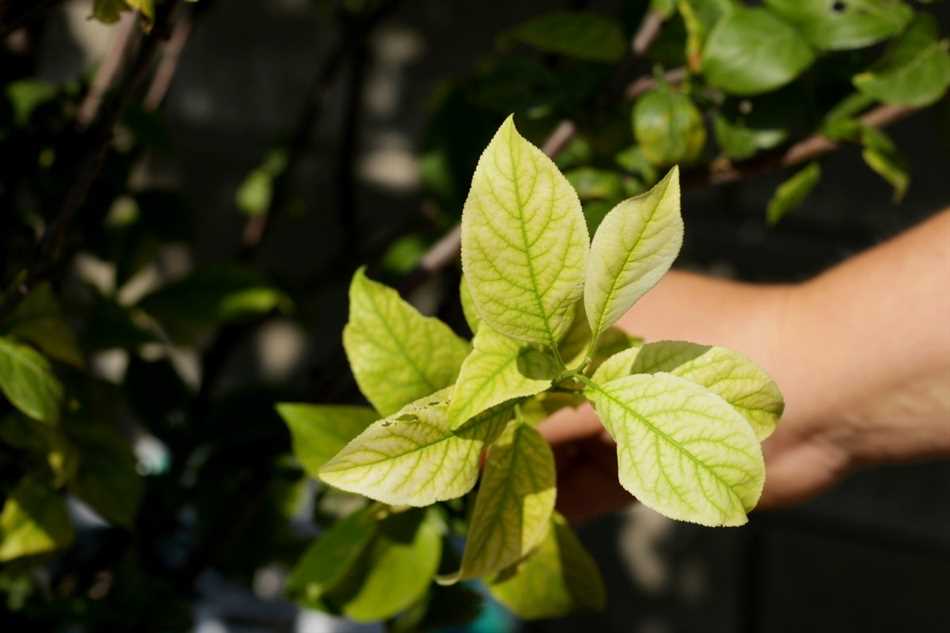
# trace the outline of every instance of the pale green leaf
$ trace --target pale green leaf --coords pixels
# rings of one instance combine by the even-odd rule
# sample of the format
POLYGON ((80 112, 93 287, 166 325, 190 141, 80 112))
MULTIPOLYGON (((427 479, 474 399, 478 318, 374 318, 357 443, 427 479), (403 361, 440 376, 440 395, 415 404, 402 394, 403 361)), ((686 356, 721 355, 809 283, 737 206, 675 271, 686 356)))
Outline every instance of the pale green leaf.
POLYGON ((556 477, 553 453, 545 440, 534 427, 524 424, 517 424, 510 427, 492 447, 488 456, 471 518, 460 571, 452 580, 489 576, 498 572, 521 559, 539 545, 548 532, 556 495, 556 477))
POLYGON ((705 144, 706 132, 701 113, 688 96, 664 84, 640 97, 632 111, 632 126, 634 135, 644 156, 654 165, 663 166, 679 163, 689 163, 698 158, 705 144))
POLYGON ((881 58, 869 70, 854 77, 854 85, 863 93, 883 102, 902 106, 923 107, 932 104, 945 94, 950 83, 950 40, 940 40, 937 22, 932 16, 919 13, 904 33, 890 44, 881 58))
POLYGON ((378 508, 368 507, 351 514, 319 535, 316 540, 302 555, 287 580, 287 590, 289 595, 306 606, 313 608, 322 608, 321 600, 357 563, 359 557, 366 549, 376 534, 379 525, 374 515, 378 508))
POLYGON ((578 301, 575 306, 573 322, 559 344, 559 352, 567 367, 574 367, 583 360, 592 338, 591 332, 584 309, 583 301, 578 301))
POLYGON ((622 26, 614 20, 604 15, 588 12, 578 12, 556 11, 530 19, 511 31, 511 35, 521 41, 543 51, 560 54, 579 59, 600 62, 616 62, 624 55, 625 43, 622 26))
POLYGON ((479 160, 462 216, 462 263, 474 304, 481 319, 500 333, 522 340, 554 347, 572 322, 574 304, 581 297, 585 262, 590 240, 578 196, 551 160, 522 137, 510 116, 501 126, 479 160))
POLYGON ((42 283, 34 288, 23 300, 0 327, 0 332, 13 335, 22 340, 32 343, 51 357, 74 366, 81 366, 83 362, 82 354, 75 336, 60 307, 48 283, 42 283))
POLYGON ((620 203, 607 216, 594 236, 589 255, 584 292, 584 303, 590 326, 595 338, 618 319, 669 270, 681 247, 684 229, 680 209, 680 194, 678 168, 674 167, 663 180, 646 193, 620 203))
POLYGON ((457 430, 451 430, 447 415, 449 388, 409 404, 398 412, 371 425, 321 468, 319 475, 323 481, 337 488, 356 493, 393 505, 423 506, 461 496, 470 490, 477 480, 480 455, 484 447, 496 438, 512 415, 512 407, 504 405, 488 411, 470 420, 457 430))
POLYGON ((391 617, 409 607, 423 596, 436 572, 441 557, 444 526, 435 509, 425 511, 417 510, 393 514, 380 523, 376 537, 361 561, 361 568, 344 580, 327 595, 327 602, 338 607, 346 617, 359 622, 377 622, 391 617))
POLYGON ((560 514, 554 513, 547 536, 538 548, 517 566, 505 571, 488 586, 491 595, 522 619, 534 619, 562 617, 578 611, 600 611, 605 607, 606 591, 602 577, 596 563, 560 514))
POLYGON ((864 125, 861 129, 861 141, 864 146, 862 156, 866 164, 892 186, 894 191, 894 201, 898 202, 903 198, 910 183, 910 177, 907 163, 889 137, 879 129, 864 125))
POLYGON ((784 400, 778 387, 768 374, 745 356, 726 348, 679 341, 660 341, 643 345, 627 373, 649 373, 666 372, 691 381, 704 387, 730 404, 749 421, 759 440, 763 440, 773 432, 784 409, 784 400))
POLYGON ((291 433, 293 452, 309 475, 316 478, 321 467, 342 449, 345 445, 380 417, 373 409, 367 407, 340 405, 320 405, 301 403, 282 403, 277 405, 277 411, 286 423, 291 433))
POLYGON ((821 170, 818 162, 812 162, 778 186, 768 204, 766 215, 767 222, 772 225, 776 224, 790 212, 802 205, 807 197, 819 182, 821 177, 821 170))
POLYGON ((44 422, 55 423, 59 420, 61 402, 63 398, 63 387, 52 371, 50 364, 43 356, 30 347, 5 337, 0 337, 0 390, 13 405, 30 417, 44 422))
POLYGON ((438 319, 424 316, 401 298, 395 290, 367 278, 361 268, 354 276, 350 289, 350 305, 349 320, 344 330, 343 342, 353 373, 362 392, 383 416, 391 414, 407 404, 452 384, 469 352, 469 345, 438 319))
POLYGON ((68 515, 65 499, 47 486, 27 476, 14 489, 7 498, 0 514, 0 562, 6 562, 20 557, 41 554, 67 546, 73 541, 74 531, 68 515))
POLYGON ((709 36, 704 47, 702 68, 705 78, 712 84, 727 92, 742 95, 753 95, 776 89, 790 82, 814 61, 814 54, 808 44, 795 28, 761 8, 737 8, 718 21, 709 36))
POLYGON ((766 6, 797 28, 814 47, 820 50, 841 50, 865 47, 893 36, 901 32, 913 16, 913 10, 903 2, 894 0, 766 0, 766 6))
POLYGON ((551 384, 551 372, 537 367, 538 363, 532 363, 532 355, 522 342, 510 338, 496 332, 487 325, 482 325, 473 339, 473 350, 464 362, 453 391, 447 414, 452 428, 457 428, 476 415, 494 406, 515 398, 534 395, 547 389, 551 384))
POLYGON ((605 427, 617 443, 618 471, 621 485, 642 503, 670 518, 712 526, 733 526, 747 523, 747 513, 757 504, 764 482, 764 463, 758 439, 745 418, 721 398, 689 380, 665 373, 631 375, 600 385, 591 382, 586 392, 605 427))
POLYGON ((470 290, 463 274, 460 283, 460 300, 465 320, 470 329, 473 334, 477 333, 480 324, 480 320, 472 300, 470 290))

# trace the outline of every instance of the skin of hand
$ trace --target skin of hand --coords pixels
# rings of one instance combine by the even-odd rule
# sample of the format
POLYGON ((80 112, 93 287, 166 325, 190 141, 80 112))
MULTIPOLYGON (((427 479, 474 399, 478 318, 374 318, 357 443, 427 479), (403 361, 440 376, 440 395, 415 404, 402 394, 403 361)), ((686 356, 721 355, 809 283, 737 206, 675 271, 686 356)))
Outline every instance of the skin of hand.
MULTIPOLYGON (((748 356, 772 375, 784 394, 787 407, 775 433, 763 445, 766 462, 766 483, 759 508, 788 506, 814 497, 860 465, 950 456, 950 213, 949 209, 892 240, 851 259, 812 280, 796 285, 754 285, 672 271, 623 318, 618 326, 648 340, 686 340, 729 347, 748 356)), ((582 521, 621 508, 634 500, 617 482, 616 447, 589 406, 559 411, 539 427, 553 446, 558 469, 558 508, 573 521, 582 521)))

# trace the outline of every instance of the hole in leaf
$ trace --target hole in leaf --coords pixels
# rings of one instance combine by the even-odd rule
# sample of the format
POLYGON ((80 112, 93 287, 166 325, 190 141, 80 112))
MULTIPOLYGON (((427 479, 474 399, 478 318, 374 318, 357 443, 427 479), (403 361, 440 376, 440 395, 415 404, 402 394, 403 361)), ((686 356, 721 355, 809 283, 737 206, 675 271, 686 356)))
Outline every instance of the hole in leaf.
POLYGON ((837 12, 835 13, 840 13, 844 12, 847 8, 847 4, 842 0, 836 0, 832 5, 832 11, 837 12))

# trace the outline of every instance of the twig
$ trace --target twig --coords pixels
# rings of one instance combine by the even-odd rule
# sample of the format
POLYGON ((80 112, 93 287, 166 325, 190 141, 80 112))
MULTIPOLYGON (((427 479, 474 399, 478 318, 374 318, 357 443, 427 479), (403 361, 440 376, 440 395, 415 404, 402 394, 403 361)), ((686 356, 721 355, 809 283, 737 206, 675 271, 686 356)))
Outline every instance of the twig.
MULTIPOLYGON (((652 75, 646 75, 628 84, 625 93, 625 97, 629 100, 633 100, 645 93, 653 89, 658 85, 658 81, 656 77, 652 75)), ((688 70, 684 67, 678 67, 665 72, 663 76, 664 80, 670 84, 678 84, 686 80, 688 76, 688 70)))
MULTIPOLYGON (((129 63, 118 62, 118 66, 129 70, 118 74, 109 89, 105 91, 94 111, 94 117, 86 123, 78 121, 74 152, 63 158, 62 164, 75 174, 63 197, 55 201, 56 214, 41 238, 32 261, 17 277, 0 298, 0 317, 10 312, 30 291, 36 284, 46 278, 60 263, 64 241, 73 220, 85 203, 101 171, 102 165, 111 146, 113 130, 121 115, 150 72, 152 59, 160 43, 167 34, 168 22, 179 0, 170 0, 164 4, 150 33, 142 39, 129 63)), ((126 42, 120 38, 115 49, 120 56, 132 53, 126 42)))
POLYGON ((158 109, 165 97, 170 87, 183 51, 191 34, 194 22, 192 6, 182 7, 182 14, 176 22, 170 38, 163 48, 158 66, 143 100, 143 110, 152 112, 158 109))
MULTIPOLYGON (((839 143, 821 134, 814 134, 784 149, 762 154, 752 160, 736 164, 728 162, 711 165, 709 169, 690 172, 684 179, 688 185, 696 187, 713 186, 736 181, 771 170, 797 165, 814 159, 838 149, 839 143)), ((885 127, 908 116, 918 110, 911 107, 884 105, 871 110, 859 118, 864 125, 877 128, 885 127)))
POLYGON ((129 59, 132 51, 138 43, 141 31, 138 14, 128 12, 123 14, 115 30, 115 38, 113 46, 109 54, 99 68, 87 92, 78 109, 77 118, 80 127, 86 128, 94 121, 108 92, 116 82, 129 59))
POLYGON ((632 41, 632 47, 633 51, 636 56, 642 56, 650 47, 657 38, 666 19, 662 13, 651 9, 648 11, 640 25, 639 28, 632 41))

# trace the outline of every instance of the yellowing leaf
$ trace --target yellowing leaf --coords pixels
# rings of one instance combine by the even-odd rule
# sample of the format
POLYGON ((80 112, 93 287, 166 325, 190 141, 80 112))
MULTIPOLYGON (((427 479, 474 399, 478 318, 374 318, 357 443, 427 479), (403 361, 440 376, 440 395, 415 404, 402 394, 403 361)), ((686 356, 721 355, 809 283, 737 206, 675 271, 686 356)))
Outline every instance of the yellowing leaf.
POLYGON ((556 478, 553 454, 547 443, 536 429, 526 424, 517 424, 507 430, 489 452, 471 519, 460 572, 451 581, 491 575, 518 561, 538 546, 547 534, 556 496, 556 478))
POLYGON ((468 285, 464 276, 460 280, 460 300, 464 317, 470 329, 473 334, 477 333, 480 324, 480 320, 472 300, 470 291, 468 285))
POLYGON ((632 124, 634 135, 644 156, 655 165, 668 165, 691 162, 698 158, 705 144, 706 132, 701 113, 688 96, 664 84, 640 97, 632 111, 632 124))
POLYGON ((561 515, 555 512, 547 536, 536 550, 516 566, 501 573, 498 579, 488 585, 491 595, 522 619, 536 619, 562 617, 578 611, 587 610, 597 611, 605 608, 606 592, 603 580, 595 562, 561 515))
POLYGON ((498 130, 479 160, 463 210, 461 229, 463 267, 475 307, 481 319, 502 334, 521 340, 554 347, 572 322, 574 303, 581 297, 585 263, 589 242, 586 224, 577 195, 552 161, 519 135, 510 116, 498 130))
POLYGON ((617 443, 618 471, 620 484, 642 503, 670 518, 712 526, 733 526, 747 523, 746 513, 757 504, 764 482, 764 463, 758 440, 746 419, 721 398, 692 382, 669 373, 631 375, 600 385, 592 382, 586 391, 605 427, 617 443))
POLYGON ((730 404, 745 417, 752 426, 759 440, 765 439, 773 432, 784 409, 784 400, 778 387, 765 371, 741 354, 723 347, 702 345, 680 341, 663 341, 646 344, 641 348, 627 374, 666 372, 686 379, 704 387, 730 404))
POLYGON ((589 255, 584 292, 585 307, 590 325, 595 337, 615 322, 668 271, 680 249, 683 237, 683 224, 680 212, 680 195, 678 169, 674 167, 663 180, 646 193, 620 203, 605 218, 594 237, 589 255))
POLYGON ((470 420, 454 431, 450 427, 447 415, 449 389, 445 389, 412 403, 398 412, 374 423, 348 444, 329 462, 320 469, 319 476, 325 482, 337 488, 356 493, 393 505, 423 506, 463 495, 473 487, 477 479, 481 450, 496 438, 512 415, 511 406, 504 406, 490 410, 470 420))
POLYGON ((525 365, 529 363, 530 357, 523 343, 499 334, 486 325, 480 327, 473 341, 473 351, 465 360, 454 388, 447 414, 452 427, 457 428, 476 415, 494 406, 515 398, 533 395, 546 390, 551 384, 551 376, 542 377, 545 373, 535 374, 525 365))
POLYGON ((309 475, 316 478, 321 467, 349 442, 380 416, 372 409, 367 407, 340 405, 320 405, 300 403, 282 403, 277 406, 277 411, 284 420, 290 430, 294 454, 309 475))
POLYGON ((597 384, 605 384, 611 381, 631 374, 633 365, 641 348, 640 346, 635 346, 628 349, 620 351, 606 359, 598 368, 592 376, 592 381, 597 384))
POLYGON ((362 392, 383 416, 390 415, 407 404, 452 384, 469 352, 469 345, 453 333, 450 328, 436 318, 423 316, 410 305, 401 299, 395 290, 367 278, 361 268, 354 276, 350 290, 350 317, 344 331, 344 346, 356 380, 362 392))
POLYGON ((7 498, 0 514, 0 562, 5 562, 16 558, 44 553, 69 545, 74 537, 73 527, 69 519, 64 498, 43 484, 28 477, 20 482, 7 498))
POLYGON ((54 423, 58 421, 60 413, 60 404, 63 397, 62 385, 53 373, 49 363, 43 356, 30 347, 0 336, 0 390, 13 405, 30 417, 48 423, 54 423))

